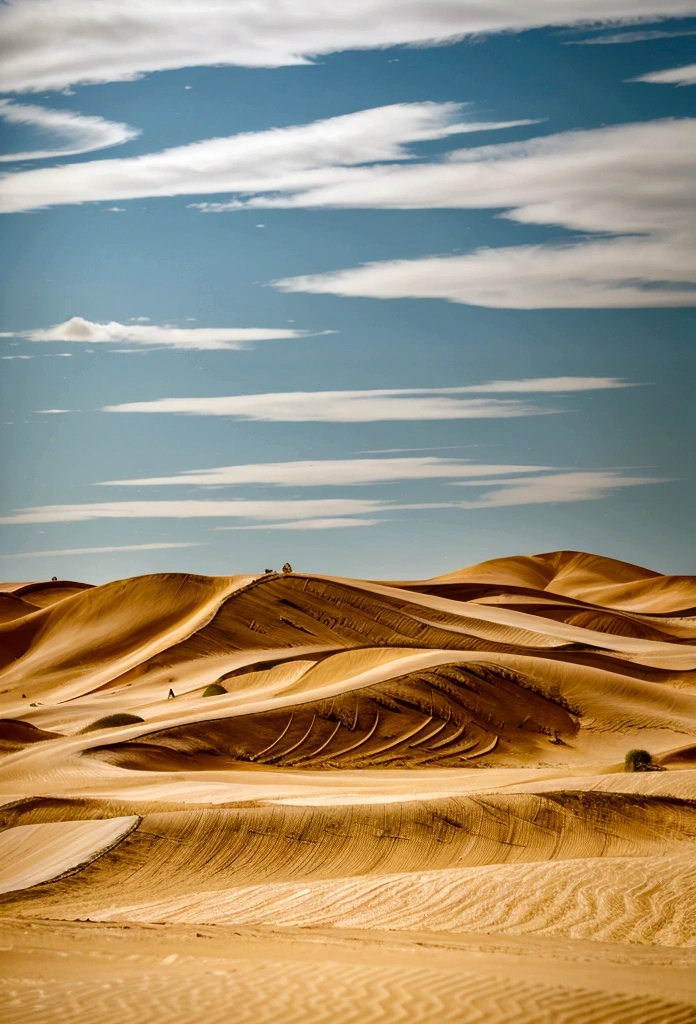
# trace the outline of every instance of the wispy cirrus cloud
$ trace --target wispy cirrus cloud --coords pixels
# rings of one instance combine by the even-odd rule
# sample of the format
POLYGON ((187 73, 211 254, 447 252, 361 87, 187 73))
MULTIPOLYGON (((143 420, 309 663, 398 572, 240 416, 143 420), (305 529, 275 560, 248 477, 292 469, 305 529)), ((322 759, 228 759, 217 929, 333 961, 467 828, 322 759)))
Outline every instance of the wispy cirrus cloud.
MULTIPOLYGON (((467 254, 386 261, 343 270, 284 279, 274 283, 282 291, 384 298, 424 297, 501 308, 549 308, 690 306, 696 304, 696 246, 695 239, 696 179, 692 172, 696 153, 696 118, 647 122, 559 134, 517 143, 456 151, 437 164, 356 169, 354 180, 318 188, 287 199, 287 205, 302 206, 410 208, 441 207, 505 209, 504 217, 526 224, 557 226, 583 235, 582 240, 478 250, 467 254)), ((283 198, 267 199, 269 205, 284 205, 283 198)))
MULTIPOLYGON (((473 122, 464 104, 426 102, 393 104, 359 111, 306 124, 209 139, 135 157, 94 160, 18 172, 0 180, 0 212, 18 212, 58 205, 149 197, 225 193, 253 194, 266 192, 291 195, 349 179, 359 166, 413 160, 412 144, 445 138, 454 134, 493 129, 536 122, 473 122)), ((252 204, 235 201, 223 204, 225 209, 252 204)))
POLYGON ((0 518, 0 525, 60 522, 82 522, 104 519, 136 519, 165 518, 170 519, 215 518, 251 519, 265 522, 314 518, 331 518, 370 514, 384 509, 387 505, 385 501, 335 498, 307 500, 226 500, 134 501, 54 505, 25 508, 0 518))
POLYGON ((686 86, 696 84, 696 64, 682 66, 645 74, 630 80, 636 82, 642 82, 654 84, 669 84, 677 86, 686 86))
POLYGON ((415 159, 411 143, 443 138, 479 127, 501 127, 512 122, 467 125, 460 103, 409 103, 365 110, 305 125, 209 140, 135 158, 91 161, 19 172, 0 180, 0 211, 13 212, 67 203, 197 193, 233 193, 231 200, 193 204, 211 212, 255 208, 503 209, 501 216, 529 225, 555 226, 583 236, 580 240, 475 251, 471 253, 382 262, 337 271, 286 278, 274 283, 279 290, 385 298, 424 297, 502 308, 574 308, 687 306, 696 304, 696 235, 693 212, 696 207, 696 119, 664 120, 561 133, 520 142, 460 149, 430 159, 415 159))
POLYGON ((478 393, 569 393, 594 389, 621 388, 631 385, 619 378, 575 378, 564 377, 490 382, 481 385, 441 388, 387 389, 274 393, 196 398, 162 398, 149 401, 106 406, 102 411, 116 413, 181 414, 186 415, 223 416, 248 420, 276 422, 370 422, 396 420, 425 420, 503 418, 549 414, 561 411, 552 407, 536 405, 519 398, 470 398, 461 396, 478 393))
POLYGON ((388 521, 384 519, 379 520, 352 518, 331 518, 302 519, 294 521, 219 527, 214 528, 218 530, 294 530, 298 531, 313 530, 338 529, 373 526, 388 521))
POLYGON ((495 487, 473 500, 463 501, 458 505, 463 509, 477 509, 542 504, 563 503, 602 499, 623 488, 670 482, 664 478, 631 476, 611 470, 552 473, 516 480, 498 481, 495 487))
POLYGON ((205 546, 205 542, 157 542, 133 545, 113 545, 97 547, 90 547, 9 553, 0 555, 2 559, 14 558, 71 556, 93 554, 112 553, 187 548, 205 546))
POLYGON ((302 338, 314 332, 292 329, 250 328, 184 328, 152 325, 140 322, 125 324, 115 322, 95 323, 79 317, 74 317, 67 321, 45 329, 37 329, 20 332, 16 335, 33 342, 71 342, 91 344, 129 344, 151 349, 160 348, 195 350, 245 350, 257 341, 302 338))
POLYGON ((546 467, 539 466, 479 464, 467 461, 435 457, 371 458, 283 462, 227 466, 181 473, 165 477, 103 481, 99 486, 167 486, 178 485, 210 487, 262 484, 280 487, 354 486, 410 480, 479 478, 540 471, 546 467))
POLYGON ((624 32, 600 35, 578 40, 565 40, 563 45, 602 45, 631 44, 696 35, 696 31, 690 30, 667 31, 661 30, 646 30, 640 31, 624 32))
POLYGON ((37 105, 17 103, 8 99, 0 99, 0 117, 6 124, 29 126, 51 136, 56 140, 56 144, 49 148, 0 155, 0 162, 12 162, 82 154, 124 143, 138 136, 141 131, 123 123, 109 121, 99 116, 88 116, 70 111, 50 109, 37 105))
POLYGON ((328 529, 351 525, 372 525, 383 520, 364 517, 398 512, 443 509, 473 510, 520 505, 576 502, 604 498, 624 488, 667 482, 664 478, 630 475, 621 470, 542 472, 515 479, 506 478, 495 480, 472 479, 456 481, 461 486, 491 488, 475 499, 398 503, 383 499, 330 498, 277 500, 162 500, 106 502, 41 506, 19 509, 0 519, 0 525, 81 522, 108 519, 175 519, 212 518, 252 521, 238 525, 243 528, 328 529))
POLYGON ((229 65, 268 67, 308 64, 318 55, 349 50, 457 40, 468 35, 581 23, 652 20, 696 14, 694 0, 585 0, 579 5, 576 0, 488 0, 485 4, 472 0, 435 4, 428 0, 355 0, 349 5, 337 5, 335 0, 315 0, 302 4, 281 3, 276 0, 211 0, 172 5, 168 0, 149 0, 144 6, 124 0, 101 0, 97 6, 90 0, 8 0, 0 10, 0 34, 4 40, 0 91, 36 91, 65 88, 73 84, 132 80, 148 72, 185 67, 229 65))

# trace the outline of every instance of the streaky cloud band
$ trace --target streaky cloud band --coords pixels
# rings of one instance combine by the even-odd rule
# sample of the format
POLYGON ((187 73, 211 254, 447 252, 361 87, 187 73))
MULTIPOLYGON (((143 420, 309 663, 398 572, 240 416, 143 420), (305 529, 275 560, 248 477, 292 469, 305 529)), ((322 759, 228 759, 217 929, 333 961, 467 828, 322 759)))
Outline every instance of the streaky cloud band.
POLYGON ((556 394, 630 387, 631 383, 619 378, 597 377, 560 377, 490 382, 462 387, 296 392, 189 398, 163 398, 147 401, 105 406, 102 411, 113 413, 175 414, 231 417, 246 420, 277 422, 373 422, 382 421, 508 418, 559 413, 560 409, 532 404, 523 399, 490 397, 494 394, 556 394), (481 398, 463 397, 477 392, 486 395, 481 398))
POLYGON ((527 0, 522 4, 515 0, 460 0, 454 3, 434 3, 430 0, 354 0, 348 5, 331 0, 314 0, 310 3, 282 3, 277 0, 213 0, 174 5, 168 0, 150 0, 144 5, 120 0, 8 0, 0 10, 0 33, 5 41, 0 89, 7 92, 61 89, 76 83, 131 81, 149 72, 186 67, 232 65, 265 68, 311 64, 316 56, 348 50, 382 48, 389 46, 454 42, 467 36, 561 25, 653 21, 696 14, 694 0, 582 0, 527 0))

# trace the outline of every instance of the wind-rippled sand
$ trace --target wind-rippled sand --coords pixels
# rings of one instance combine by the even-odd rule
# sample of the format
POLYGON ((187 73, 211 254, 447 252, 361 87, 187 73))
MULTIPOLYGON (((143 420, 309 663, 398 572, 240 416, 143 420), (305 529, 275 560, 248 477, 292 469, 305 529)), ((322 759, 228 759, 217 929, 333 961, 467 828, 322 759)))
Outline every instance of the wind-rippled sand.
POLYGON ((7 1021, 86 1021, 433 1022, 663 1024, 696 1021, 696 577, 668 577, 631 565, 579 552, 501 559, 426 581, 377 582, 299 573, 207 578, 178 574, 137 577, 97 587, 62 581, 0 586, 0 1005, 7 1021), (623 759, 631 748, 648 749, 658 770, 625 774, 623 759))

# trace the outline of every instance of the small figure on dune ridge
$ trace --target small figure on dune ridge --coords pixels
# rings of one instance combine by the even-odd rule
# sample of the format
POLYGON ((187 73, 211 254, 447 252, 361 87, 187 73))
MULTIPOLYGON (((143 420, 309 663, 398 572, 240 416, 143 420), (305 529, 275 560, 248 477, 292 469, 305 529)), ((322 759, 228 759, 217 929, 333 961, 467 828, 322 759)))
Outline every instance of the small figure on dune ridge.
POLYGON ((169 689, 167 700, 172 699, 176 696, 172 688, 169 689))
POLYGON ((274 574, 275 572, 275 570, 270 568, 266 568, 265 570, 264 568, 264 574, 274 574))
POLYGON ((292 573, 292 567, 289 562, 287 562, 283 565, 282 569, 282 573, 287 574, 292 573))

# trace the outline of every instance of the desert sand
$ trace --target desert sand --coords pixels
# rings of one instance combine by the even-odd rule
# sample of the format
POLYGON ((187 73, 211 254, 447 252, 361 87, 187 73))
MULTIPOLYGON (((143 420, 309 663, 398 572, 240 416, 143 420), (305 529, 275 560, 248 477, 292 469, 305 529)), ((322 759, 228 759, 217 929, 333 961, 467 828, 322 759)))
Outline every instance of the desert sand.
POLYGON ((428 580, 368 581, 297 572, 212 577, 172 574, 140 576, 95 587, 71 581, 0 584, 0 1006, 6 1022, 173 1022, 559 1024, 686 1024, 696 1017, 696 577, 672 577, 608 558, 568 551, 498 559, 428 580), (624 758, 632 748, 650 752, 650 771, 625 771, 624 758))

